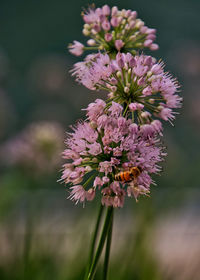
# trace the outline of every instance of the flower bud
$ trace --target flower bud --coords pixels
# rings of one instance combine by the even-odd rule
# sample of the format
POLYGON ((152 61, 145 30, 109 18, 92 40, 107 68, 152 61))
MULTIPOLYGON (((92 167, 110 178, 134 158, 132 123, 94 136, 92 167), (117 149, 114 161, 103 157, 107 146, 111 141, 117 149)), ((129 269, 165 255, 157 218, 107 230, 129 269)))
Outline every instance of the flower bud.
POLYGON ((130 15, 131 17, 131 10, 129 9, 130 10, 126 10, 125 12, 125 16, 127 19, 130 15))
POLYGON ((112 17, 111 20, 111 24, 113 27, 117 27, 119 24, 118 18, 116 17, 112 17))
POLYGON ((109 6, 108 5, 104 5, 102 8, 102 11, 105 16, 108 16, 109 15, 111 11, 109 6))
POLYGON ((96 45, 96 41, 92 39, 91 39, 87 41, 87 44, 90 46, 95 46, 96 45))
POLYGON ((148 28, 148 31, 147 29, 146 34, 155 34, 156 33, 156 29, 148 28))
POLYGON ((113 8, 112 6, 112 10, 111 15, 113 16, 117 15, 118 11, 118 9, 115 5, 113 8))
POLYGON ((114 96, 114 92, 110 92, 108 95, 109 98, 113 98, 114 96))
POLYGON ((85 24, 83 25, 84 29, 90 29, 90 25, 89 24, 85 24))
POLYGON ((118 64, 120 68, 123 68, 124 66, 124 62, 123 55, 120 53, 118 53, 116 57, 117 64, 118 64))
POLYGON ((141 113, 141 117, 147 119, 147 118, 152 116, 151 115, 149 112, 146 111, 141 113))
POLYGON ((111 82, 113 85, 117 85, 118 81, 113 77, 111 78, 111 82))
POLYGON ((99 33, 101 30, 101 26, 98 24, 94 24, 93 29, 96 33, 99 33))
POLYGON ((133 29, 135 26, 135 21, 132 20, 129 24, 130 29, 133 29))
POLYGON ((92 201, 93 200, 95 196, 95 192, 94 188, 90 188, 87 192, 86 194, 86 198, 88 201, 92 201))
POLYGON ((90 159, 89 157, 88 157, 83 159, 82 158, 82 163, 86 163, 91 160, 90 159))
POLYGON ((135 18, 137 17, 137 12, 136 11, 132 11, 131 14, 132 17, 135 18))
POLYGON ((108 33, 106 33, 104 37, 106 39, 104 40, 108 42, 111 41, 113 37, 112 34, 108 33))
POLYGON ((130 103, 129 106, 130 111, 136 111, 137 109, 137 103, 130 103))
POLYGON ((152 104, 156 103, 155 102, 155 100, 153 99, 149 99, 149 103, 152 104))
POLYGON ((83 29, 82 33, 84 34, 82 35, 89 36, 90 35, 90 31, 87 29, 83 29))
POLYGON ((104 20, 106 21, 103 21, 102 26, 102 28, 106 31, 110 30, 110 24, 108 20, 104 20))
POLYGON ((111 88, 112 92, 116 92, 117 88, 116 86, 111 86, 111 88))
POLYGON ((150 46, 150 50, 154 51, 152 50, 158 50, 159 48, 158 44, 153 44, 150 46))
POLYGON ((148 96, 152 94, 152 90, 150 86, 146 86, 148 87, 144 88, 142 92, 144 96, 148 96))
POLYGON ((97 129, 97 123, 93 121, 91 121, 90 124, 91 128, 95 129, 96 127, 97 129))
POLYGON ((115 46, 118 51, 120 51, 123 46, 124 46, 124 42, 121 40, 116 40, 115 42, 115 46))
POLYGON ((128 93, 130 89, 128 88, 130 87, 124 87, 124 92, 127 93, 128 93))
POLYGON ((137 108, 138 110, 142 110, 144 107, 144 105, 140 103, 137 103, 137 108))
POLYGON ((145 40, 144 43, 144 47, 149 47, 152 43, 153 41, 149 39, 147 40, 145 40))
POLYGON ((152 34, 148 34, 150 35, 147 35, 146 39, 148 39, 152 40, 152 41, 156 39, 156 35, 152 34))
POLYGON ((143 26, 140 28, 140 32, 143 34, 147 32, 146 31, 149 29, 145 26, 143 26))
POLYGON ((88 172, 92 171, 92 167, 90 166, 86 166, 85 169, 86 172, 88 172))
POLYGON ((144 22, 142 20, 138 19, 136 21, 135 27, 139 29, 143 26, 144 26, 144 22))
POLYGON ((122 77, 122 73, 119 71, 118 70, 116 74, 118 78, 121 78, 122 77))

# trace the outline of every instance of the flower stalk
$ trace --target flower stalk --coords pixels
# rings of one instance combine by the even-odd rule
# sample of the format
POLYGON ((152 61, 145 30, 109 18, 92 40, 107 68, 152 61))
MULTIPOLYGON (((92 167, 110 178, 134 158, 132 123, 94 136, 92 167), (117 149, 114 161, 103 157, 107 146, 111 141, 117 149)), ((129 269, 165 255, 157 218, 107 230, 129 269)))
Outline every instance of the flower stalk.
POLYGON ((105 255, 103 271, 103 278, 101 279, 106 280, 107 280, 108 274, 109 260, 110 256, 110 252, 112 236, 113 223, 113 219, 114 211, 111 218, 111 220, 108 232, 106 246, 105 255))
POLYGON ((89 89, 95 91, 103 90, 108 92, 107 100, 97 99, 86 108, 86 118, 73 127, 66 140, 67 147, 63 153, 63 158, 68 161, 63 165, 62 179, 66 184, 71 183, 69 198, 77 203, 93 200, 98 192, 101 194, 101 204, 92 240, 89 256, 88 266, 86 271, 85 280, 93 280, 106 241, 105 256, 103 270, 103 280, 107 280, 112 233, 113 219, 113 209, 123 207, 126 197, 134 197, 137 202, 139 196, 149 196, 150 186, 155 184, 151 176, 161 171, 159 164, 166 155, 160 139, 163 134, 162 121, 173 122, 177 113, 176 109, 181 107, 183 98, 178 95, 180 85, 175 78, 164 70, 164 63, 139 51, 147 48, 153 51, 158 50, 158 45, 154 43, 156 36, 156 30, 146 26, 144 22, 136 16, 138 12, 124 9, 120 10, 115 6, 110 8, 107 4, 100 8, 91 7, 82 13, 84 22, 83 35, 90 37, 86 46, 76 40, 69 47, 69 51, 76 56, 82 55, 84 51, 94 50, 98 52, 87 55, 83 61, 76 63, 71 71, 76 80, 89 89), (101 235, 99 233, 104 210, 107 206, 107 211, 101 235), (97 246, 98 235, 100 240, 97 246))
MULTIPOLYGON (((111 206, 107 208, 107 211, 104 224, 100 238, 99 243, 97 248, 96 253, 94 257, 91 265, 89 271, 87 278, 87 280, 93 280, 95 275, 98 263, 104 246, 105 242, 106 239, 110 228, 111 220, 112 222, 113 212, 113 207, 111 206)), ((109 261, 105 262, 108 263, 108 262, 109 261)))
POLYGON ((90 268, 92 263, 95 251, 96 244, 97 240, 97 237, 99 232, 100 226, 102 219, 103 213, 105 208, 106 207, 101 204, 100 205, 99 212, 98 214, 96 223, 94 232, 92 238, 91 246, 90 250, 88 263, 87 265, 86 274, 84 279, 88 279, 87 278, 89 271, 90 268))

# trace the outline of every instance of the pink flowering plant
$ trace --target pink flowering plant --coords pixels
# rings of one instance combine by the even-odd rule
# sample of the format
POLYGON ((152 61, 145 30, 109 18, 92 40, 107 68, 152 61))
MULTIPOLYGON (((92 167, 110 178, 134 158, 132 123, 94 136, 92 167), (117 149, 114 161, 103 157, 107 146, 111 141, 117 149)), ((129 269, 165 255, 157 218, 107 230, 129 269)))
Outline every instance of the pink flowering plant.
POLYGON ((119 53, 116 55, 116 59, 111 59, 108 54, 98 54, 98 55, 86 57, 85 61, 83 62, 76 63, 72 71, 76 77, 77 81, 92 90, 106 90, 108 94, 107 106, 111 106, 113 100, 114 101, 124 105, 125 113, 130 114, 132 119, 141 124, 147 123, 151 121, 153 116, 167 121, 171 121, 175 118, 173 109, 180 107, 182 99, 177 93, 179 86, 177 81, 168 72, 164 72, 164 66, 162 62, 158 62, 153 58, 151 56, 139 55, 134 56, 129 53, 119 53))
POLYGON ((150 193, 150 186, 153 182, 150 175, 160 171, 160 167, 157 165, 162 159, 165 154, 162 148, 157 137, 156 129, 152 130, 151 135, 147 129, 143 126, 139 127, 129 119, 122 117, 123 108, 120 104, 113 102, 109 109, 106 109, 106 103, 99 99, 88 105, 87 112, 88 119, 78 124, 69 135, 66 141, 67 147, 63 154, 64 158, 70 161, 65 166, 62 178, 65 182, 72 184, 70 198, 76 201, 84 202, 86 200, 93 200, 97 191, 101 192, 102 198, 101 200, 103 205, 117 207, 123 207, 125 196, 133 196, 136 200, 139 195, 146 195, 150 193), (118 183, 115 179, 115 174, 121 170, 132 166, 138 166, 142 171, 137 180, 137 185, 134 181, 118 183), (87 173, 89 178, 84 183, 84 178, 87 173))
POLYGON ((103 277, 106 280, 107 276, 112 233, 113 215, 113 209, 123 207, 126 196, 133 197, 137 201, 140 196, 149 196, 151 185, 156 183, 152 180, 152 174, 158 174, 162 168, 158 165, 166 155, 160 139, 163 135, 162 120, 172 122, 177 112, 173 110, 181 107, 182 98, 178 95, 179 85, 169 72, 165 72, 163 62, 138 51, 147 47, 151 50, 158 50, 158 45, 154 43, 156 30, 146 27, 143 21, 137 18, 137 12, 124 9, 120 11, 117 7, 110 8, 107 4, 100 8, 91 8, 83 13, 84 26, 83 34, 90 37, 87 43, 88 47, 77 41, 69 46, 70 52, 77 56, 82 55, 85 50, 97 50, 98 52, 87 55, 84 61, 76 63, 72 70, 72 74, 79 83, 94 91, 103 90, 108 92, 107 100, 97 99, 86 108, 86 118, 72 127, 72 132, 68 133, 66 141, 66 147, 62 157, 67 161, 64 165, 61 180, 67 184, 69 193, 69 198, 76 203, 80 202, 84 205, 86 201, 92 201, 99 194, 101 198, 100 208, 90 250, 90 254, 85 276, 85 280, 90 280, 94 279, 98 262, 105 244, 106 243, 103 277), (107 212, 98 245, 97 241, 103 213, 106 208, 107 212))
POLYGON ((85 50, 104 50, 108 53, 114 55, 118 52, 130 52, 136 55, 136 50, 141 49, 148 48, 151 50, 157 50, 159 46, 153 42, 156 38, 156 29, 148 28, 145 24, 141 19, 137 18, 137 12, 129 10, 119 10, 115 5, 112 9, 107 5, 105 5, 101 8, 90 8, 82 13, 83 19, 85 23, 83 29, 83 34, 90 38, 87 42, 88 46, 84 46, 81 42, 75 41, 70 46, 70 52, 75 55, 78 56, 82 55, 85 50))

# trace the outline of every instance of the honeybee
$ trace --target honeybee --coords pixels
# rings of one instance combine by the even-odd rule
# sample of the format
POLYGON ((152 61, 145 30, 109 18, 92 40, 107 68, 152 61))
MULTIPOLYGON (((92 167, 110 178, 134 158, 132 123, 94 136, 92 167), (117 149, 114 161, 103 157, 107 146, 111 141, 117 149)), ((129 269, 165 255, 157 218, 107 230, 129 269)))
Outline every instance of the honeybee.
POLYGON ((122 171, 116 174, 115 176, 115 180, 118 181, 125 182, 129 182, 134 180, 141 174, 142 170, 139 166, 137 167, 132 167, 128 170, 126 171, 122 171))

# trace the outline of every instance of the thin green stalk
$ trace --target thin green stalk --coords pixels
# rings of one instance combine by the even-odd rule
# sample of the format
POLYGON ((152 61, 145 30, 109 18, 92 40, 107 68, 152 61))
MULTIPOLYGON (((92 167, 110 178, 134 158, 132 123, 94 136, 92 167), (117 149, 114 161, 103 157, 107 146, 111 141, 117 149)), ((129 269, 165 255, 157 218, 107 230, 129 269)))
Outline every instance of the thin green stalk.
POLYGON ((132 110, 132 121, 134 124, 134 112, 132 110))
POLYGON ((108 207, 106 216, 102 232, 97 250, 90 268, 89 273, 87 279, 88 280, 93 280, 95 275, 96 270, 98 262, 102 252, 107 235, 109 228, 110 223, 112 216, 113 211, 113 207, 108 207))
POLYGON ((104 263, 103 274, 103 280, 107 280, 108 272, 109 261, 110 253, 111 244, 112 236, 113 220, 113 213, 111 219, 111 220, 108 233, 107 238, 106 248, 105 255, 104 263))
POLYGON ((84 189, 96 175, 97 174, 93 174, 92 176, 91 174, 91 178, 90 176, 87 181, 83 184, 84 189))
POLYGON ((123 116, 125 116, 129 105, 128 103, 123 113, 123 116))
POLYGON ((97 47, 93 46, 95 47, 85 47, 82 49, 87 50, 97 50, 98 49, 98 45, 97 47))
POLYGON ((85 278, 86 280, 87 278, 87 274, 88 276, 90 266, 91 266, 94 255, 94 252, 96 244, 98 234, 100 226, 101 221, 102 219, 102 215, 105 207, 101 204, 100 207, 96 223, 94 232, 93 234, 91 246, 89 255, 89 259, 86 271, 85 278))

